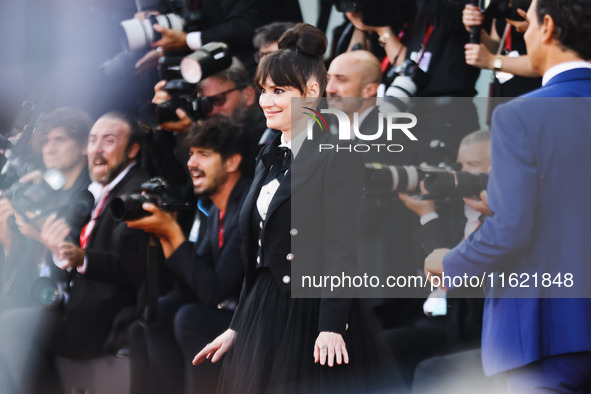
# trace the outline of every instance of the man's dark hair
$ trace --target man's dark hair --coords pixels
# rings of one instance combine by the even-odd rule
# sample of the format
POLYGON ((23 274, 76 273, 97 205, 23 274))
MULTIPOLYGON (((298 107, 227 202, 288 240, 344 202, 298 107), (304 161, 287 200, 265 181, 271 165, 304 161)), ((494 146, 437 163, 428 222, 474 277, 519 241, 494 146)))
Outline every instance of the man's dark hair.
POLYGON ((68 107, 62 107, 52 111, 43 117, 38 126, 34 142, 42 145, 46 142, 50 131, 57 128, 63 128, 69 137, 76 141, 79 147, 85 147, 87 143, 90 130, 94 122, 87 113, 79 109, 68 107))
POLYGON ((279 39, 284 32, 291 28, 295 26, 295 22, 273 22, 259 27, 255 30, 253 40, 253 44, 255 48, 259 49, 263 46, 268 45, 274 42, 278 42, 279 39))
POLYGON ((137 155, 135 160, 139 162, 141 155, 143 143, 144 138, 146 134, 146 130, 141 126, 137 119, 127 114, 120 112, 109 112, 102 116, 107 117, 111 119, 121 120, 128 125, 130 129, 129 138, 126 148, 128 150, 133 144, 137 143, 140 148, 137 155))
POLYGON ((211 117, 200 123, 194 123, 184 139, 184 143, 187 149, 192 148, 201 148, 210 149, 219 154, 224 161, 234 154, 240 154, 243 158, 240 168, 244 169, 248 140, 242 126, 235 122, 225 115, 218 114, 211 117))
POLYGON ((537 0, 536 14, 539 22, 542 25, 545 15, 549 15, 553 19, 555 26, 555 37, 559 42, 563 48, 571 50, 578 54, 583 60, 591 60, 591 0, 537 0))

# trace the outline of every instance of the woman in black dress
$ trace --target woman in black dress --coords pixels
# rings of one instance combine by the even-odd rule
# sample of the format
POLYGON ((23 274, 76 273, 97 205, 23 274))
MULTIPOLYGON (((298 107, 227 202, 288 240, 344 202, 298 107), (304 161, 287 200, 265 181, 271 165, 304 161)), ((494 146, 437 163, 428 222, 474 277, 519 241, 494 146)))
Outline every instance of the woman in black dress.
MULTIPOLYGON (((196 355, 193 363, 197 364, 207 359, 216 362, 228 351, 217 391, 225 393, 324 392, 364 392, 383 387, 384 381, 379 369, 392 366, 382 362, 374 328, 369 327, 372 316, 346 293, 327 294, 328 290, 321 290, 312 298, 296 298, 293 293, 302 291, 302 275, 329 275, 354 274, 357 258, 356 246, 363 177, 363 167, 360 155, 319 152, 318 145, 324 143, 337 144, 326 130, 314 134, 314 141, 309 141, 305 132, 307 118, 301 115, 300 107, 315 108, 326 87, 326 70, 322 56, 326 49, 326 38, 320 30, 308 24, 298 24, 283 35, 279 42, 279 50, 266 57, 259 66, 254 80, 261 93, 259 102, 265 114, 268 128, 280 130, 281 134, 259 154, 254 180, 241 212, 240 224, 246 253, 246 274, 239 305, 229 329, 196 355), (299 99, 302 105, 296 106, 292 117, 292 99, 299 99)), ((306 291, 302 297, 311 297, 306 291)), ((388 370, 389 378, 394 371, 388 370)))

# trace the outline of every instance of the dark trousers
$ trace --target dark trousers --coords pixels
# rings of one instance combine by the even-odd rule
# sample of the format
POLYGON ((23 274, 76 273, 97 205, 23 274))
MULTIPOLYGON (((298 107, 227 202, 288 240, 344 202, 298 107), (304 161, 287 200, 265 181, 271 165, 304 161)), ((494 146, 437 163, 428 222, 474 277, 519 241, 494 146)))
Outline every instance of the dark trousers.
POLYGON ((180 394, 184 393, 184 375, 182 353, 174 335, 173 323, 175 315, 180 308, 187 303, 187 299, 174 290, 168 294, 158 299, 157 315, 154 320, 144 325, 137 322, 133 324, 129 332, 130 341, 131 377, 131 394, 156 394, 161 393, 180 394))
POLYGON ((207 361, 197 366, 192 365, 193 357, 205 346, 228 328, 233 315, 232 311, 219 309, 196 304, 190 304, 181 308, 176 315, 174 325, 175 335, 182 349, 187 382, 187 393, 215 393, 218 378, 221 368, 222 361, 215 364, 207 361))
POLYGON ((156 394, 167 393, 171 394, 194 393, 214 393, 221 363, 213 364, 207 362, 197 367, 192 365, 193 358, 203 347, 228 328, 233 312, 196 304, 187 304, 187 298, 178 291, 174 291, 158 299, 157 318, 144 326, 136 322, 130 330, 130 343, 132 394, 156 394))

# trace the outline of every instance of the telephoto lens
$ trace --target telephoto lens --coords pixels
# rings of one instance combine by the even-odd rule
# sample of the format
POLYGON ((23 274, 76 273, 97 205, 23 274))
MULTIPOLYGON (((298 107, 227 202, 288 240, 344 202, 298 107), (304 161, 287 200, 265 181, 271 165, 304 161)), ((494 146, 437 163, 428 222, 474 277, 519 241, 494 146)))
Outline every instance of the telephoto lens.
POLYGON ((112 217, 117 221, 137 220, 150 215, 151 214, 142 208, 142 203, 148 202, 156 204, 156 201, 148 196, 141 194, 132 194, 114 198, 112 202, 111 201, 110 209, 112 217))

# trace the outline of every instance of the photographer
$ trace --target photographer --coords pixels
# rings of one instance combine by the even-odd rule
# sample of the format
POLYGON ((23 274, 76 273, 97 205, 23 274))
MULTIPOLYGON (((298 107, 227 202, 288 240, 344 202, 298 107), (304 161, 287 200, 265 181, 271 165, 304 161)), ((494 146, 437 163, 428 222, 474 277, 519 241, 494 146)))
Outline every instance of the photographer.
MULTIPOLYGON (((158 25, 154 25, 153 29, 163 37, 152 44, 153 48, 158 48, 162 51, 197 50, 205 44, 218 41, 225 42, 229 45, 235 55, 241 60, 252 75, 256 65, 252 56, 254 52, 251 41, 255 29, 259 23, 259 12, 255 0, 224 0, 220 1, 210 1, 188 2, 191 10, 201 12, 201 17, 199 21, 201 28, 197 31, 186 32, 181 30, 175 30, 158 25), (192 5, 197 4, 197 8, 192 5)), ((150 62, 157 50, 152 50, 136 63, 136 69, 144 68, 146 62, 150 62)))
POLYGON ((8 312, 2 316, 2 337, 11 339, 10 343, 3 343, 0 354, 3 359, 0 364, 8 366, 14 384, 22 393, 56 392, 60 390, 53 364, 53 357, 58 356, 79 359, 101 356, 117 349, 107 348, 107 338, 115 333, 114 324, 119 313, 127 307, 135 305, 138 289, 143 280, 146 262, 147 235, 141 231, 129 229, 124 223, 115 221, 109 213, 109 206, 114 197, 138 191, 147 177, 135 162, 139 155, 143 133, 136 121, 123 114, 109 113, 99 118, 90 129, 86 150, 91 181, 88 190, 94 194, 95 205, 90 217, 80 234, 71 234, 70 226, 62 219, 46 222, 41 233, 41 237, 53 253, 56 266, 69 273, 67 295, 60 304, 51 309, 21 309, 8 312), (28 359, 13 356, 16 354, 29 355, 28 359))
MULTIPOLYGON (((187 384, 185 392, 214 392, 219 370, 218 365, 208 364, 198 368, 192 367, 190 362, 194 354, 224 330, 230 322, 244 276, 244 269, 240 254, 241 239, 238 227, 238 216, 251 183, 242 176, 243 161, 246 136, 240 126, 221 115, 216 115, 191 128, 184 143, 191 151, 187 166, 191 176, 195 194, 209 197, 214 204, 209 211, 205 232, 197 244, 187 241, 173 215, 150 204, 144 204, 144 209, 150 212, 151 216, 127 223, 130 228, 138 228, 154 234, 160 239, 166 259, 165 264, 178 280, 175 290, 159 299, 158 317, 142 328, 147 344, 147 362, 132 378, 135 392, 141 393, 183 392, 183 383, 187 384)), ((136 327, 135 339, 131 348, 132 363, 141 364, 141 334, 136 327)))
MULTIPOLYGON (((401 362, 405 376, 409 383, 413 380, 414 367, 421 361, 435 355, 444 354, 479 346, 482 312, 482 300, 477 288, 472 296, 477 298, 457 298, 458 294, 448 299, 438 293, 432 294, 423 305, 423 313, 409 327, 387 331, 387 336, 395 354, 401 362)), ((413 233, 413 249, 415 253, 415 260, 422 262, 427 255, 436 248, 451 247, 466 238, 480 226, 482 216, 489 213, 485 204, 477 198, 463 197, 463 203, 445 202, 438 204, 432 200, 420 200, 407 194, 399 193, 400 198, 407 208, 420 218, 420 225, 413 233)), ((457 160, 462 166, 462 171, 473 173, 488 173, 490 165, 490 131, 480 130, 471 133, 464 137, 460 145, 457 160)), ((415 381, 425 384, 422 380, 415 377, 415 381)))
POLYGON ((33 142, 41 146, 42 157, 45 168, 57 170, 63 175, 64 186, 48 195, 42 196, 36 194, 32 185, 44 182, 41 171, 35 171, 26 175, 4 192, 4 196, 0 201, 0 241, 4 249, 5 259, 3 269, 3 284, 0 302, 3 308, 31 305, 30 293, 32 281, 39 276, 44 260, 45 252, 40 233, 43 224, 50 214, 49 221, 55 220, 56 215, 66 218, 70 214, 72 205, 67 203, 75 199, 78 192, 85 190, 90 182, 87 168, 86 143, 92 122, 87 113, 71 108, 59 108, 44 116, 38 126, 33 142), (44 214, 33 221, 28 220, 27 211, 42 210, 44 214), (31 194, 31 207, 27 202, 27 195, 31 194), (19 211, 15 213, 15 205, 19 211))
MULTIPOLYGON (((467 31, 475 29, 480 32, 479 43, 466 43, 465 48, 466 63, 481 69, 488 69, 494 71, 493 89, 490 94, 495 97, 514 97, 526 93, 539 87, 541 82, 539 75, 531 70, 530 62, 526 52, 525 43, 523 39, 523 31, 519 31, 521 25, 528 23, 515 20, 491 18, 483 14, 477 6, 467 3, 462 14, 463 23, 467 31)), ((517 9, 518 16, 525 17, 525 10, 517 9)))
MULTIPOLYGON (((364 195, 361 207, 361 219, 359 239, 359 265, 367 270, 373 269, 377 272, 390 274, 414 274, 410 245, 411 239, 408 230, 412 219, 411 215, 401 202, 394 198, 364 195)), ((379 60, 369 51, 357 50, 338 55, 331 61, 327 74, 327 84, 326 88, 327 102, 330 109, 337 109, 346 113, 352 125, 357 114, 359 122, 359 130, 364 134, 370 134, 379 129, 380 115, 380 108, 376 103, 377 90, 382 77, 379 60)), ((391 325, 393 320, 404 320, 402 312, 413 302, 408 300, 376 299, 371 301, 383 325, 391 325)), ((415 163, 416 159, 411 149, 393 153, 383 149, 378 152, 374 151, 363 153, 364 163, 380 162, 394 165, 409 165, 415 163)), ((404 143, 405 136, 394 135, 392 140, 389 141, 384 137, 372 142, 385 144, 404 143)), ((365 142, 358 139, 351 134, 351 142, 365 142)))
MULTIPOLYGON (((468 40, 468 35, 462 23, 462 11, 465 1, 454 1, 440 0, 434 1, 421 0, 410 3, 410 14, 406 19, 405 24, 400 24, 400 32, 388 26, 369 26, 362 21, 361 14, 348 12, 346 16, 358 29, 379 35, 379 41, 386 51, 391 70, 385 72, 386 77, 396 70, 395 66, 412 61, 412 76, 414 88, 403 96, 429 97, 429 99, 418 100, 413 112, 421 121, 415 129, 419 137, 420 145, 418 150, 421 161, 436 165, 456 156, 460 140, 468 133, 478 127, 478 120, 475 106, 471 100, 464 99, 476 95, 475 84, 480 70, 465 63, 464 52, 464 45, 468 40), (436 143, 446 148, 439 150, 431 149, 431 145, 436 143), (425 75, 418 81, 418 75, 425 75)), ((394 81, 384 78, 387 90, 394 81)))
MULTIPOLYGON (((261 109, 257 104, 256 92, 247 71, 237 58, 232 58, 232 64, 228 68, 200 81, 198 85, 198 96, 207 100, 211 105, 211 111, 207 113, 207 118, 219 114, 225 115, 244 127, 248 138, 248 149, 244 158, 245 168, 244 175, 251 178, 254 173, 254 159, 260 149, 259 142, 266 128, 265 119, 261 109)), ((170 132, 184 133, 188 131, 194 121, 180 108, 175 111, 180 121, 165 122, 159 126, 163 129, 170 132)), ((161 80, 155 87, 155 93, 152 103, 159 104, 170 99, 170 94, 162 89, 167 82, 161 80)), ((159 131, 159 138, 168 139, 173 137, 162 135, 163 131, 159 131)))

